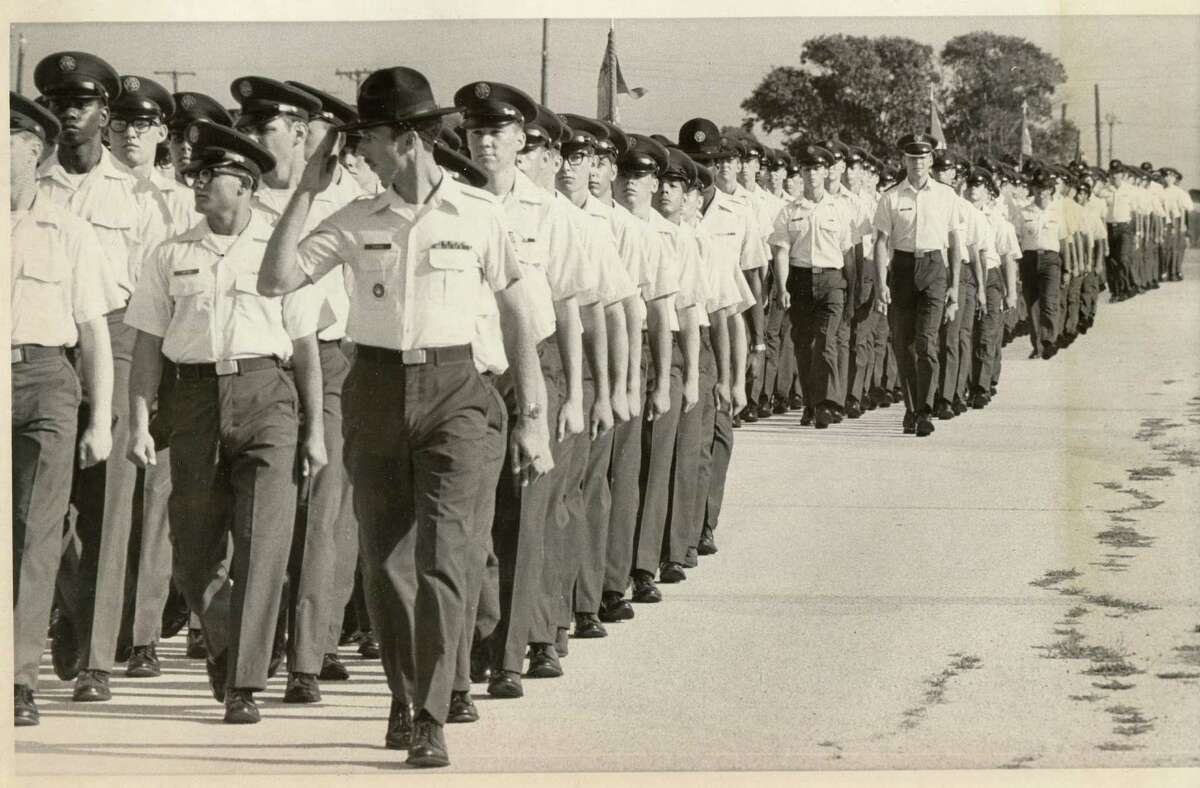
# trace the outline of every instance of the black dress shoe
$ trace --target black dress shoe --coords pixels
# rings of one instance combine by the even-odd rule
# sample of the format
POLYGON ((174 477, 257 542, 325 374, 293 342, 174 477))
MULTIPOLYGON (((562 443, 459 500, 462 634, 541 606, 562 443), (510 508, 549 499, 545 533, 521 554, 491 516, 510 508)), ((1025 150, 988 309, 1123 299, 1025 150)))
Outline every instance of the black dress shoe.
POLYGON ((819 405, 814 408, 813 423, 814 429, 825 429, 835 422, 835 412, 830 407, 823 405, 819 405))
POLYGON ((789 409, 787 403, 781 399, 775 399, 771 406, 772 413, 776 415, 781 415, 787 413, 789 409))
POLYGON ((569 655, 569 635, 568 628, 564 627, 557 627, 556 638, 554 645, 555 653, 561 658, 565 657, 569 655))
POLYGON ((189 623, 190 613, 181 595, 172 592, 164 609, 161 624, 161 637, 165 639, 174 637, 189 623))
POLYGON ((603 623, 612 623, 632 619, 635 614, 634 608, 617 592, 603 592, 602 601, 598 616, 603 623))
POLYGON ((656 603, 661 602, 662 596, 651 574, 644 571, 635 571, 633 578, 633 592, 631 596, 631 601, 639 603, 656 603))
POLYGON ((803 410, 800 421, 800 426, 808 426, 812 425, 814 417, 814 409, 806 406, 803 410))
POLYGON ((844 416, 840 407, 830 407, 830 413, 832 424, 840 424, 843 420, 844 416))
POLYGON ((698 553, 696 547, 689 547, 682 565, 686 568, 697 568, 699 563, 698 560, 698 553))
POLYGON ((475 639, 472 644, 470 655, 470 682, 475 683, 487 683, 491 677, 487 644, 486 640, 475 639))
POLYGON ((1029 353, 1028 359, 1035 359, 1039 358, 1039 351, 1035 349, 1036 350, 1031 350, 1030 355, 1029 353))
POLYGON ((768 403, 760 403, 757 407, 756 414, 759 419, 768 419, 774 413, 768 403))
POLYGON ((370 659, 378 659, 380 656, 380 647, 377 639, 372 631, 365 631, 359 643, 358 652, 363 658, 370 659))
POLYGON ((40 721, 40 714, 35 702, 33 692, 28 686, 20 684, 14 684, 14 725, 18 727, 37 726, 40 721))
POLYGON ((680 564, 675 562, 666 562, 660 569, 659 578, 662 583, 677 583, 686 580, 686 574, 680 564))
POLYGON ((863 411, 856 398, 851 397, 847 399, 845 407, 845 417, 851 419, 857 419, 861 417, 863 411))
POLYGON ((412 744, 413 736, 413 710, 411 704, 393 696, 389 713, 388 727, 385 737, 385 747, 389 749, 408 750, 412 744))
POLYGON ((225 699, 225 709, 224 722, 228 724, 254 724, 260 722, 260 713, 253 695, 253 690, 242 688, 231 688, 227 693, 225 699))
POLYGON ((154 643, 147 645, 134 647, 127 663, 125 671, 125 676, 133 678, 146 678, 157 677, 161 675, 161 666, 156 651, 156 647, 154 643))
POLYGON ((111 700, 111 692, 109 686, 109 671, 90 669, 82 669, 77 676, 72 698, 76 702, 101 702, 111 700))
POLYGON ((697 548, 698 555, 706 556, 719 552, 714 540, 712 531, 707 528, 703 528, 697 548))
POLYGON ((79 656, 77 634, 71 621, 65 614, 61 614, 56 622, 52 633, 51 652, 53 669, 57 677, 64 681, 72 680, 79 674, 79 656))
POLYGON ((955 415, 963 415, 968 409, 967 405, 961 400, 956 398, 951 404, 951 406, 955 415))
POLYGON ((1054 357, 1058 353, 1058 348, 1055 343, 1045 342, 1042 348, 1042 360, 1048 360, 1054 357))
POLYGON ((798 410, 804 408, 803 397, 799 394, 792 394, 788 401, 788 407, 792 410, 798 410))
POLYGON ((939 400, 936 406, 934 414, 940 420, 949 420, 954 418, 955 414, 949 402, 943 400, 939 400))
POLYGON ((317 677, 313 674, 296 672, 288 675, 287 685, 283 699, 283 703, 306 704, 317 703, 322 700, 317 677))
POLYGON ((982 409, 988 405, 990 401, 990 397, 982 391, 975 394, 972 400, 972 408, 977 409, 982 409))
POLYGON ((487 692, 491 697, 510 699, 523 697, 523 688, 520 673, 499 669, 493 669, 491 678, 488 684, 487 692))
POLYGON ((187 657, 194 659, 203 659, 208 657, 208 651, 205 637, 202 629, 188 629, 186 653, 187 657))
POLYGON ((890 393, 891 399, 893 403, 898 404, 904 402, 903 391, 898 387, 892 389, 890 393))
POLYGON ((917 420, 915 432, 918 437, 925 437, 932 434, 935 430, 934 424, 928 415, 922 414, 917 420))
POLYGON ((339 655, 333 651, 323 656, 322 665, 318 677, 321 681, 343 681, 349 679, 349 673, 347 669, 340 659, 339 655))
POLYGON ((741 413, 741 419, 744 423, 751 424, 757 422, 758 418, 755 407, 751 405, 747 405, 741 413))
POLYGON ((525 674, 526 678, 556 678, 561 677, 563 673, 559 658, 553 644, 543 643, 534 643, 530 645, 529 666, 525 674))
POLYGON ((412 742, 406 762, 408 765, 419 768, 430 768, 445 767, 450 764, 444 736, 443 726, 437 722, 423 710, 417 717, 414 723, 412 742))
POLYGON ((205 664, 210 686, 214 699, 220 702, 224 701, 226 694, 227 672, 227 652, 223 652, 216 658, 210 657, 206 658, 205 664))
POLYGON ((915 434, 916 432, 917 416, 911 411, 906 411, 906 412, 903 418, 902 426, 904 434, 915 434))
POLYGON ((452 691, 447 718, 447 723, 472 723, 479 721, 479 714, 469 691, 452 691))
POLYGON ((733 414, 731 424, 733 429, 739 429, 742 425, 740 417, 738 414, 733 414))
POLYGON ((581 614, 577 613, 575 617, 575 628, 574 637, 578 638, 589 639, 602 638, 607 636, 607 632, 603 625, 599 620, 596 615, 590 614, 581 614))

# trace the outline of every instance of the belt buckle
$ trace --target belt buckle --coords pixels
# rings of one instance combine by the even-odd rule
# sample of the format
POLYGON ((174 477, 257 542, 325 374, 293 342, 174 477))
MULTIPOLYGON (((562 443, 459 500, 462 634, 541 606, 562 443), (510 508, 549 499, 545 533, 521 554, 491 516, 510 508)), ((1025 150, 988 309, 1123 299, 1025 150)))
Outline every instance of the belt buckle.
POLYGON ((414 365, 425 364, 427 361, 427 352, 423 349, 412 349, 401 351, 402 363, 406 365, 414 365))
POLYGON ((239 366, 237 360, 223 360, 215 362, 214 367, 216 376, 225 376, 239 373, 239 366))
POLYGON ((24 352, 21 347, 10 348, 10 363, 20 363, 25 361, 24 352))

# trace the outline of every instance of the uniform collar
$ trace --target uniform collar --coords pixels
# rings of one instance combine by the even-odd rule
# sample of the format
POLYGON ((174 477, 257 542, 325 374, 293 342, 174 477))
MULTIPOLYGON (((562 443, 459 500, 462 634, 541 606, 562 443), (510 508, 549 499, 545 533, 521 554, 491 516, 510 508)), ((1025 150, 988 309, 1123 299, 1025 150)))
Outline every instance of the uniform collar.
MULTIPOLYGON (((251 217, 247 226, 236 240, 246 239, 264 244, 270 239, 273 229, 263 212, 251 208, 251 217)), ((179 242, 198 243, 210 251, 221 254, 222 250, 211 240, 214 236, 206 220, 203 216, 196 224, 178 236, 179 242)))
POLYGON ((915 193, 919 191, 931 191, 937 188, 935 184, 944 186, 931 175, 926 178, 925 184, 919 189, 913 186, 910 180, 906 177, 902 179, 900 188, 908 190, 915 193))
POLYGON ((525 204, 540 205, 545 204, 550 195, 538 186, 526 175, 521 171, 517 169, 512 190, 509 195, 525 204))
POLYGON ((390 185, 373 198, 374 204, 371 209, 372 214, 391 209, 397 213, 407 212, 427 206, 430 210, 444 206, 453 213, 460 214, 464 198, 463 185, 453 178, 448 171, 442 169, 442 179, 423 207, 406 202, 390 185))
MULTIPOLYGON (((137 177, 133 172, 117 161, 107 149, 102 148, 99 161, 95 167, 85 175, 85 181, 93 177, 108 178, 117 180, 136 181, 137 177)), ((73 188, 72 180, 59 161, 56 154, 45 160, 38 168, 37 175, 38 179, 47 178, 66 188, 73 188)))
POLYGON ((37 192, 35 192, 34 200, 28 212, 28 217, 39 224, 54 226, 58 226, 60 220, 58 208, 53 201, 37 192))
POLYGON ((608 218, 612 215, 613 209, 612 205, 605 204, 589 192, 582 209, 582 210, 589 215, 602 218, 608 218))

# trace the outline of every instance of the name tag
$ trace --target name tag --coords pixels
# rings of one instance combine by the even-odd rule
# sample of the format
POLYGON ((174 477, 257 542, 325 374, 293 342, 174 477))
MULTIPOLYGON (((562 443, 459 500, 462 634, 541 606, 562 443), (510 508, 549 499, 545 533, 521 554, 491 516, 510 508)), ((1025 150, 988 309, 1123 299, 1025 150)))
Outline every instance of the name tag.
POLYGON ((194 275, 199 273, 199 269, 188 269, 184 270, 180 270, 171 272, 173 276, 177 276, 194 275))
POLYGON ((368 243, 364 245, 364 249, 369 251, 382 250, 388 250, 392 248, 392 244, 390 243, 368 243))
POLYGON ((898 212, 910 212, 914 209, 910 207, 900 207, 898 212))
POLYGON ((438 241, 430 247, 433 250, 441 249, 462 250, 469 250, 472 248, 470 244, 458 241, 438 241))

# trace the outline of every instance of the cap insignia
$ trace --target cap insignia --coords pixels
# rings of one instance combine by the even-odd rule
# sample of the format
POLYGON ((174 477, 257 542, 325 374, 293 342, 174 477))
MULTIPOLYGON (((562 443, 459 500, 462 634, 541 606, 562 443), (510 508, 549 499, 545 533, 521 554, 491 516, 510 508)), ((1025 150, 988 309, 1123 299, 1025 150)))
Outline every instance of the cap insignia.
POLYGON ((480 99, 487 99, 491 94, 491 88, 489 84, 485 82, 479 82, 474 87, 474 95, 480 99))
POLYGON ((60 59, 58 64, 61 72, 71 72, 75 70, 77 66, 76 60, 71 55, 63 55, 60 59))
POLYGON ((133 93, 140 89, 140 80, 134 76, 126 76, 123 81, 123 89, 127 92, 133 93))
POLYGON ((251 96, 253 92, 252 84, 247 80, 242 80, 238 86, 239 93, 242 97, 247 98, 251 96))

